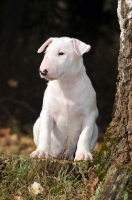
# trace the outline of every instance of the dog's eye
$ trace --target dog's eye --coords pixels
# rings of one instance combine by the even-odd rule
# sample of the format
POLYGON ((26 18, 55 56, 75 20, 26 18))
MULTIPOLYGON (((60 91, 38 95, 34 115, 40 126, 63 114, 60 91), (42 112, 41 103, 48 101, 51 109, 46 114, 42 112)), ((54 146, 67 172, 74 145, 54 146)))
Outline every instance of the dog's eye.
POLYGON ((59 52, 58 55, 61 56, 59 55, 64 55, 64 53, 63 52, 59 52))

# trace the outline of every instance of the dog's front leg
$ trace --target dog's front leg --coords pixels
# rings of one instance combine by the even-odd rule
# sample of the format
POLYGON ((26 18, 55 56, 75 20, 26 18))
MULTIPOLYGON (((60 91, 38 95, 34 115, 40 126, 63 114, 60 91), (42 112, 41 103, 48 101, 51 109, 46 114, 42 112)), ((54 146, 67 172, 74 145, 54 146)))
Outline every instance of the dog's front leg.
POLYGON ((75 159, 74 159, 75 161, 80 160, 90 160, 92 159, 92 155, 90 151, 91 143, 92 135, 94 130, 95 122, 95 115, 94 113, 89 116, 84 118, 83 117, 82 131, 79 138, 77 146, 76 154, 75 155, 75 159))
POLYGON ((53 118, 48 114, 44 111, 42 111, 40 115, 40 127, 39 138, 39 142, 36 150, 31 153, 30 156, 30 157, 47 158, 48 158, 50 154, 51 138, 51 133, 53 125, 53 118))

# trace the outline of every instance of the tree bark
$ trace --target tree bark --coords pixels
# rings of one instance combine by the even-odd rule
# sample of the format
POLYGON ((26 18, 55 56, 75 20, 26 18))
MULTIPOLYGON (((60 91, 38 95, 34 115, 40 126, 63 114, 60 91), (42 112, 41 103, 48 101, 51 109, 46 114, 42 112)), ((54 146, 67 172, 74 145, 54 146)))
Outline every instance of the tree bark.
POLYGON ((95 193, 95 194, 92 199, 95 200, 131 200, 132 198, 132 181, 131 179, 132 175, 131 170, 125 167, 125 165, 123 169, 121 166, 114 166, 110 167, 106 175, 105 179, 104 184, 98 187, 95 193))
POLYGON ((118 60, 118 74, 117 91, 115 97, 115 101, 114 108, 113 117, 112 121, 109 126, 109 130, 111 130, 112 138, 113 140, 112 144, 110 157, 113 162, 117 164, 129 164, 132 160, 132 79, 132 26, 132 4, 131 0, 118 0, 118 17, 121 31, 120 36, 120 48, 118 60))
POLYGON ((118 61, 118 74, 117 91, 115 97, 115 101, 112 121, 109 126, 106 132, 105 141, 102 147, 100 155, 101 155, 100 159, 104 159, 105 165, 107 169, 107 172, 104 183, 100 186, 98 188, 93 199, 96 200, 119 200, 128 199, 128 200, 132 199, 132 183, 131 179, 132 173, 131 174, 132 164, 132 105, 132 0, 118 0, 118 7, 117 11, 120 28, 121 31, 120 36, 120 47, 118 61))
POLYGON ((131 79, 132 73, 132 4, 131 0, 118 0, 118 10, 117 8, 119 22, 121 31, 120 36, 120 48, 118 60, 118 67, 119 75, 118 73, 117 92, 115 98, 115 111, 113 117, 113 119, 110 125, 110 127, 114 130, 113 135, 114 140, 116 140, 116 144, 111 156, 115 161, 115 162, 119 164, 124 163, 130 163, 132 159, 132 83, 131 79))

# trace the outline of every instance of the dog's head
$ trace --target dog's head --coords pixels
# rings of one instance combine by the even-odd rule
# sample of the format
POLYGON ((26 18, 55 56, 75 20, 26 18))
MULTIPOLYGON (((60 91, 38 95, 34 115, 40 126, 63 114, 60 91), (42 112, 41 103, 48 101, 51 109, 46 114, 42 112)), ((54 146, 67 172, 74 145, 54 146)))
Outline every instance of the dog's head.
POLYGON ((61 37, 63 38, 50 38, 39 48, 38 53, 41 53, 43 50, 45 55, 40 67, 40 73, 41 77, 46 79, 49 80, 54 80, 62 78, 69 76, 71 76, 71 77, 76 75, 82 66, 82 56, 84 53, 89 51, 91 47, 77 39, 65 37, 61 37))

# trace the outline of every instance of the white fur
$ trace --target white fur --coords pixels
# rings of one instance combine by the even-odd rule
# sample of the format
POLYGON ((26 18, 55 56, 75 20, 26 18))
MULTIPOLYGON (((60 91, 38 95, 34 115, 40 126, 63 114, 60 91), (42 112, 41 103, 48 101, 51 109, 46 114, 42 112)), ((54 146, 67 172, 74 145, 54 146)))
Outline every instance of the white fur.
POLYGON ((43 104, 42 110, 40 116, 34 125, 33 131, 35 144, 37 145, 37 149, 31 153, 30 157, 47 158, 50 156, 57 158, 63 158, 68 159, 72 158, 75 152, 75 160, 91 160, 92 156, 90 150, 94 148, 98 135, 98 129, 95 122, 98 115, 98 111, 96 105, 96 94, 93 88, 90 80, 86 74, 85 68, 83 64, 82 54, 90 50, 90 45, 87 45, 79 40, 65 37, 60 38, 51 38, 44 43, 37 52, 42 52, 47 45, 49 45, 46 50, 44 58, 41 64, 40 69, 42 71, 47 68, 48 72, 46 76, 41 75, 42 78, 49 80, 47 88, 44 95, 43 104), (57 55, 62 51, 65 55, 57 55))

